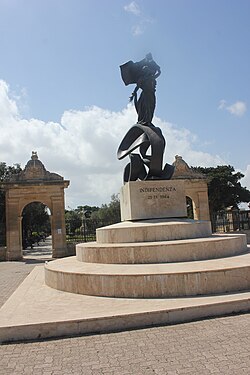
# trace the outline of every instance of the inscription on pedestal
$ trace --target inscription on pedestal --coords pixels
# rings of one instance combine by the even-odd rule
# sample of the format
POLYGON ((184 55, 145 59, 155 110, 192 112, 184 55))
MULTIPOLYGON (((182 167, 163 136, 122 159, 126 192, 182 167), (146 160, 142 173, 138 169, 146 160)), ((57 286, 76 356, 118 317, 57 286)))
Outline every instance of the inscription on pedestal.
POLYGON ((121 213, 122 221, 129 220, 134 220, 155 218, 186 217, 187 213, 186 206, 186 200, 183 181, 163 181, 161 180, 157 181, 138 181, 126 183, 121 190, 121 213))
POLYGON ((139 190, 139 193, 143 194, 147 194, 147 199, 170 199, 171 194, 172 196, 174 195, 170 193, 176 192, 176 188, 173 186, 163 186, 161 187, 140 188, 139 190))

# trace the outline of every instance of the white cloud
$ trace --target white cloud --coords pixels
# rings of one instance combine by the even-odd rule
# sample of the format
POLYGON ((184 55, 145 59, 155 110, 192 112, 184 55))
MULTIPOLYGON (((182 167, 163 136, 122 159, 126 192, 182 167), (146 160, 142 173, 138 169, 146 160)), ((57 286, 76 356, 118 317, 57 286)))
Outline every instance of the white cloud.
POLYGON ((124 6, 124 10, 127 12, 131 13, 137 16, 141 14, 140 9, 138 5, 135 1, 132 1, 132 2, 124 6))
MULTIPOLYGON (((247 165, 247 169, 241 173, 245 174, 244 175, 244 177, 240 180, 241 186, 246 187, 250 190, 250 165, 247 165)), ((241 209, 249 210, 250 206, 248 204, 250 203, 245 202, 243 203, 241 203, 240 206, 241 209)))
POLYGON ((141 25, 135 25, 137 26, 133 26, 132 29, 132 33, 134 36, 138 36, 143 34, 144 32, 144 27, 141 25))
POLYGON ((231 113, 232 114, 239 117, 243 116, 247 109, 247 106, 245 102, 239 101, 236 102, 231 105, 227 106, 226 103, 227 103, 224 99, 219 102, 219 104, 218 109, 220 110, 224 109, 231 113))
POLYGON ((15 101, 10 98, 9 91, 9 87, 5 81, 1 80, 0 81, 0 118, 4 120, 6 117, 6 120, 9 116, 13 117, 12 116, 16 117, 18 115, 18 111, 17 106, 15 101))
POLYGON ((242 186, 244 187, 248 187, 249 190, 250 188, 250 165, 248 165, 246 171, 241 172, 245 175, 244 176, 241 180, 241 182, 240 180, 242 186))
MULTIPOLYGON (((38 119, 25 119, 20 116, 17 103, 10 97, 8 85, 4 81, 0 81, 0 127, 1 131, 0 144, 0 160, 10 165, 20 162, 23 169, 31 155, 31 151, 37 151, 39 158, 50 172, 58 173, 70 181, 70 185, 66 192, 67 205, 74 207, 81 204, 99 205, 110 201, 111 194, 119 192, 122 182, 123 169, 129 158, 119 162, 116 157, 117 148, 127 131, 136 121, 136 113, 134 108, 131 104, 120 112, 113 112, 95 106, 81 110, 68 110, 63 113, 60 123, 44 122, 38 119)), ((166 122, 156 117, 154 123, 161 128, 167 143, 165 153, 165 162, 172 163, 176 154, 181 155, 186 162, 190 165, 214 166, 224 163, 220 156, 195 150, 198 143, 196 136, 186 129, 180 129, 175 125, 166 122)))
POLYGON ((246 108, 246 103, 239 101, 236 102, 230 106, 227 107, 227 109, 231 114, 241 117, 239 116, 243 116, 246 111, 247 107, 246 108))
POLYGON ((218 109, 224 109, 226 106, 226 102, 223 98, 222 100, 220 100, 219 104, 218 109))
POLYGON ((149 17, 146 17, 141 11, 138 5, 134 0, 127 5, 124 6, 124 10, 129 13, 136 17, 136 23, 131 29, 132 35, 136 37, 142 35, 146 30, 148 24, 151 24, 155 21, 149 17))

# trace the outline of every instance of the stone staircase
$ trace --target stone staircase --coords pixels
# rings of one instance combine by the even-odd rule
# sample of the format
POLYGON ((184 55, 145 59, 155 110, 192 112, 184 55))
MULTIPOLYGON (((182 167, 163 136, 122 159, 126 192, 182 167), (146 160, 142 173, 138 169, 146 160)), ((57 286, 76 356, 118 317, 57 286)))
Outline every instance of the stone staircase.
POLYGON ((97 243, 78 244, 76 256, 56 260, 46 263, 44 272, 43 267, 36 267, 13 294, 0 310, 0 342, 86 334, 140 328, 157 325, 173 324, 238 312, 246 312, 250 310, 250 254, 245 235, 212 235, 209 221, 181 219, 151 219, 153 220, 126 221, 97 230, 97 243))
POLYGON ((247 247, 246 236, 241 234, 227 235, 212 235, 210 222, 186 219, 153 219, 137 221, 126 221, 106 227, 97 229, 97 242, 77 245, 76 257, 65 258, 48 263, 45 267, 45 279, 46 285, 59 290, 79 294, 105 297, 122 298, 177 298, 223 294, 241 292, 250 290, 250 253, 247 247))

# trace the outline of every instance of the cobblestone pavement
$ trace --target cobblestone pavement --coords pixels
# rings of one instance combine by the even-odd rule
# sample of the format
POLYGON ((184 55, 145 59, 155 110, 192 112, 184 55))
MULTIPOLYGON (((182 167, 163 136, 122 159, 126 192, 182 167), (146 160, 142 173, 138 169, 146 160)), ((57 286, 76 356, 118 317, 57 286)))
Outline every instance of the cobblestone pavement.
POLYGON ((44 242, 40 242, 39 246, 34 246, 33 249, 28 249, 24 251, 24 257, 23 261, 13 262, 0 262, 0 307, 2 306, 19 285, 27 276, 32 270, 35 266, 44 264, 45 260, 52 260, 51 256, 52 252, 51 247, 51 237, 49 237, 44 242))
MULTIPOLYGON (((68 375, 72 374, 95 375, 103 374, 110 375, 136 375, 191 374, 250 374, 250 314, 238 315, 169 326, 159 327, 116 333, 94 335, 70 338, 46 340, 22 343, 4 344, 0 346, 0 375, 23 375, 27 374, 38 375, 68 375)), ((0 283, 1 287, 0 306, 4 302, 31 270, 36 263, 22 262, 1 262, 0 267, 0 283)))
POLYGON ((23 262, 0 262, 0 307, 5 303, 10 296, 16 289, 19 285, 26 277, 32 270, 36 264, 35 263, 27 264, 23 262))

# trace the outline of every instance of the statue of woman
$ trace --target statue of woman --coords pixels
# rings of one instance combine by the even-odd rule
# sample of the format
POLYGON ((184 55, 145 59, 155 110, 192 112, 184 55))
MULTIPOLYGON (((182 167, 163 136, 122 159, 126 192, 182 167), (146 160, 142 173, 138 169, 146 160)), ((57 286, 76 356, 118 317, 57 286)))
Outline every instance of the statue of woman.
POLYGON ((152 124, 153 117, 156 103, 156 98, 155 94, 156 88, 156 80, 161 73, 160 67, 156 63, 153 59, 152 54, 148 53, 144 59, 139 62, 135 63, 137 68, 136 81, 136 86, 130 98, 130 101, 134 100, 135 107, 138 115, 138 123, 144 125, 148 125, 152 124), (137 99, 137 93, 140 88, 142 90, 139 99, 137 99))
POLYGON ((166 164, 162 169, 163 155, 165 147, 165 141, 160 128, 156 127, 152 124, 156 101, 155 93, 156 87, 156 80, 161 73, 160 68, 153 59, 150 52, 144 59, 138 62, 129 61, 120 66, 122 79, 125 85, 137 84, 130 98, 130 101, 134 100, 135 107, 138 115, 138 123, 133 126, 129 130, 123 139, 118 149, 117 154, 119 161, 128 155, 130 158, 130 163, 125 167, 124 174, 124 183, 130 181, 154 179, 170 179, 174 170, 173 166, 166 164), (141 92, 139 99, 137 99, 137 93, 140 88, 141 92), (139 154, 133 152, 137 149, 139 150, 139 154))

